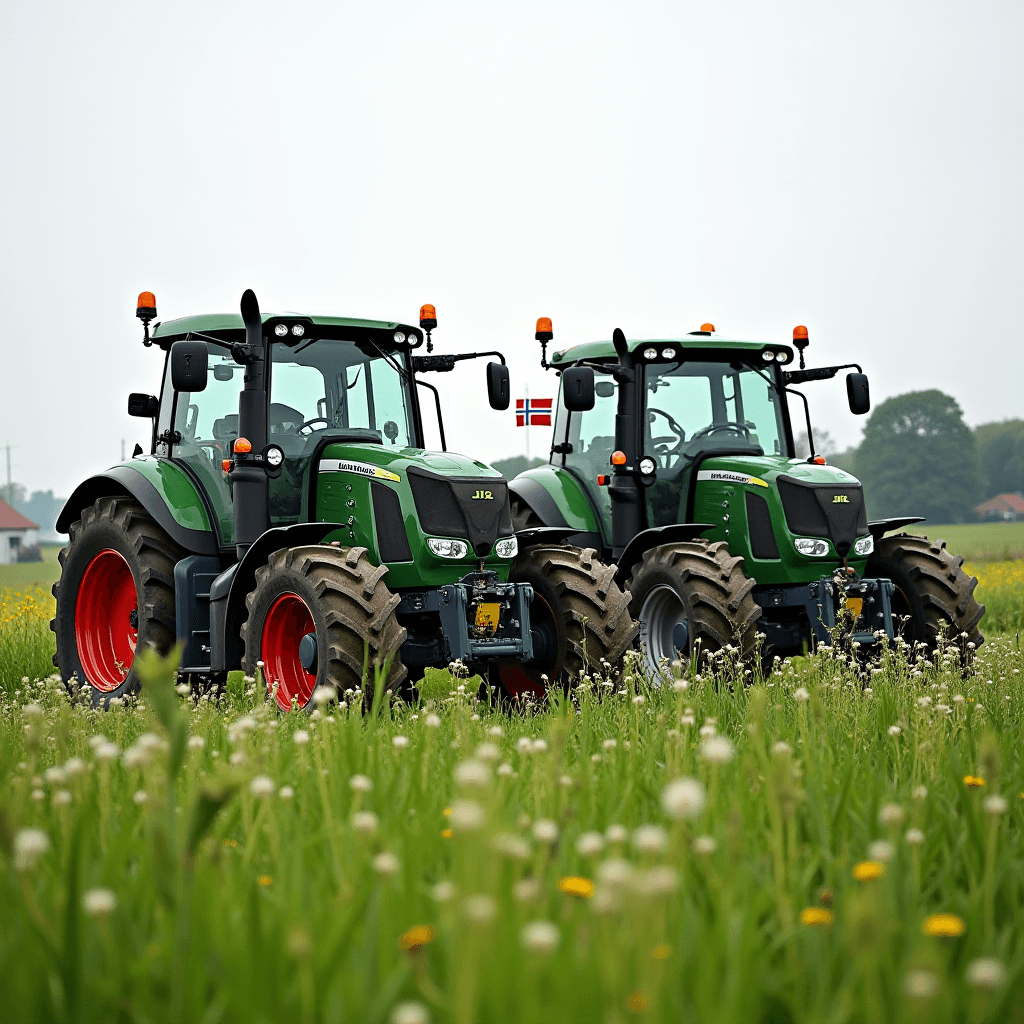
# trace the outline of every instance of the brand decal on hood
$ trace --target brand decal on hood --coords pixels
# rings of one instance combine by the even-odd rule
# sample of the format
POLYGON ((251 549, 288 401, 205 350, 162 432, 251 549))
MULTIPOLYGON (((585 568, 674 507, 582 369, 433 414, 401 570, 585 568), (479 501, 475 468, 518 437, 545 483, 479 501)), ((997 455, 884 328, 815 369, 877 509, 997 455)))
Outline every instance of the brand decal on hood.
POLYGON ((350 472, 371 478, 396 482, 400 482, 401 478, 399 475, 372 464, 339 459, 325 459, 320 462, 319 473, 332 472, 350 472))
POLYGON ((754 485, 768 488, 768 484, 765 480, 745 474, 727 471, 715 470, 699 470, 697 476, 698 481, 708 481, 725 482, 754 485))

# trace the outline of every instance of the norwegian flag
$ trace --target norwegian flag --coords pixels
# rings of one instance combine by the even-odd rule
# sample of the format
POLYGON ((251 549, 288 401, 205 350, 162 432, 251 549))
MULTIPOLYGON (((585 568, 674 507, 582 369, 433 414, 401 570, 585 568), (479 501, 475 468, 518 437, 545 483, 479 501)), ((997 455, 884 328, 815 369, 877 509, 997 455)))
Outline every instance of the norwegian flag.
POLYGON ((516 399, 516 426, 521 427, 530 425, 551 426, 551 416, 553 399, 527 399, 516 399))

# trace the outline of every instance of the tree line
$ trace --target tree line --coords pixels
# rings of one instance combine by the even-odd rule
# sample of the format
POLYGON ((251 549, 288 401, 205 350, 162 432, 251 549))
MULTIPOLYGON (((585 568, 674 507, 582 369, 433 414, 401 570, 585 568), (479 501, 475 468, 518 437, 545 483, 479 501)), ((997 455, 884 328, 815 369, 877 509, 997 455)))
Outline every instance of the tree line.
POLYGON ((1024 420, 1016 419, 984 424, 972 430, 964 421, 960 406, 953 397, 935 389, 898 395, 879 404, 869 416, 860 446, 839 453, 826 432, 815 436, 816 449, 832 463, 854 474, 863 482, 869 514, 873 519, 917 514, 934 523, 976 522, 975 506, 999 494, 1024 492, 1024 420))

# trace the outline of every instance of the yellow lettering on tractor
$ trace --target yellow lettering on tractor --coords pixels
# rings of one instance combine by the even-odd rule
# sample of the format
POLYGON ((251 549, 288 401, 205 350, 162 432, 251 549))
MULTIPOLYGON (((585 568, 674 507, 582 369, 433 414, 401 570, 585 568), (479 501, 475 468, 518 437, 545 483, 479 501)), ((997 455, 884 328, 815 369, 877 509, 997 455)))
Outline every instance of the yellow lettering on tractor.
POLYGON ((493 492, 489 490, 477 490, 472 496, 472 500, 493 500, 493 492))
POLYGON ((849 503, 849 496, 845 494, 837 494, 833 496, 833 503, 849 503))

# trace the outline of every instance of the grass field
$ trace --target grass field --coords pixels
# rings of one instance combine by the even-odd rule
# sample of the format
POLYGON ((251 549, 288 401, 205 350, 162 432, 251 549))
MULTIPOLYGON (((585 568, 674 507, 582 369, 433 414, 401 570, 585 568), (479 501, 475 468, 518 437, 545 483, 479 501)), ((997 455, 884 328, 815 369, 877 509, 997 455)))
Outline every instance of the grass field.
POLYGON ((221 702, 177 698, 165 667, 149 665, 142 702, 101 713, 71 706, 56 681, 24 685, 0 703, 0 987, 5 1019, 23 1021, 423 1022, 830 1021, 1021 1021, 1024 998, 1024 794, 1022 657, 1017 645, 1003 639, 988 643, 965 678, 957 651, 916 666, 894 651, 865 690, 848 666, 824 654, 785 665, 764 685, 739 686, 724 665, 718 679, 687 676, 655 689, 631 674, 618 686, 592 680, 545 710, 511 715, 477 702, 475 684, 437 672, 423 706, 388 705, 363 715, 357 698, 307 716, 281 717, 238 676, 221 702))
POLYGON ((0 592, 0 1019, 16 1021, 378 1022, 455 1024, 666 1021, 733 1022, 1024 1021, 1024 660, 1020 648, 1024 562, 978 561, 987 641, 966 673, 954 648, 927 664, 893 649, 865 687, 849 666, 826 652, 779 666, 768 680, 742 686, 727 663, 715 676, 687 674, 656 688, 632 670, 614 685, 594 679, 549 707, 513 713, 477 701, 477 683, 435 672, 419 706, 385 703, 364 715, 359 697, 327 703, 312 717, 281 716, 263 699, 263 685, 234 674, 219 701, 174 695, 168 666, 150 664, 142 700, 102 713, 71 704, 52 673, 49 588, 0 592))

